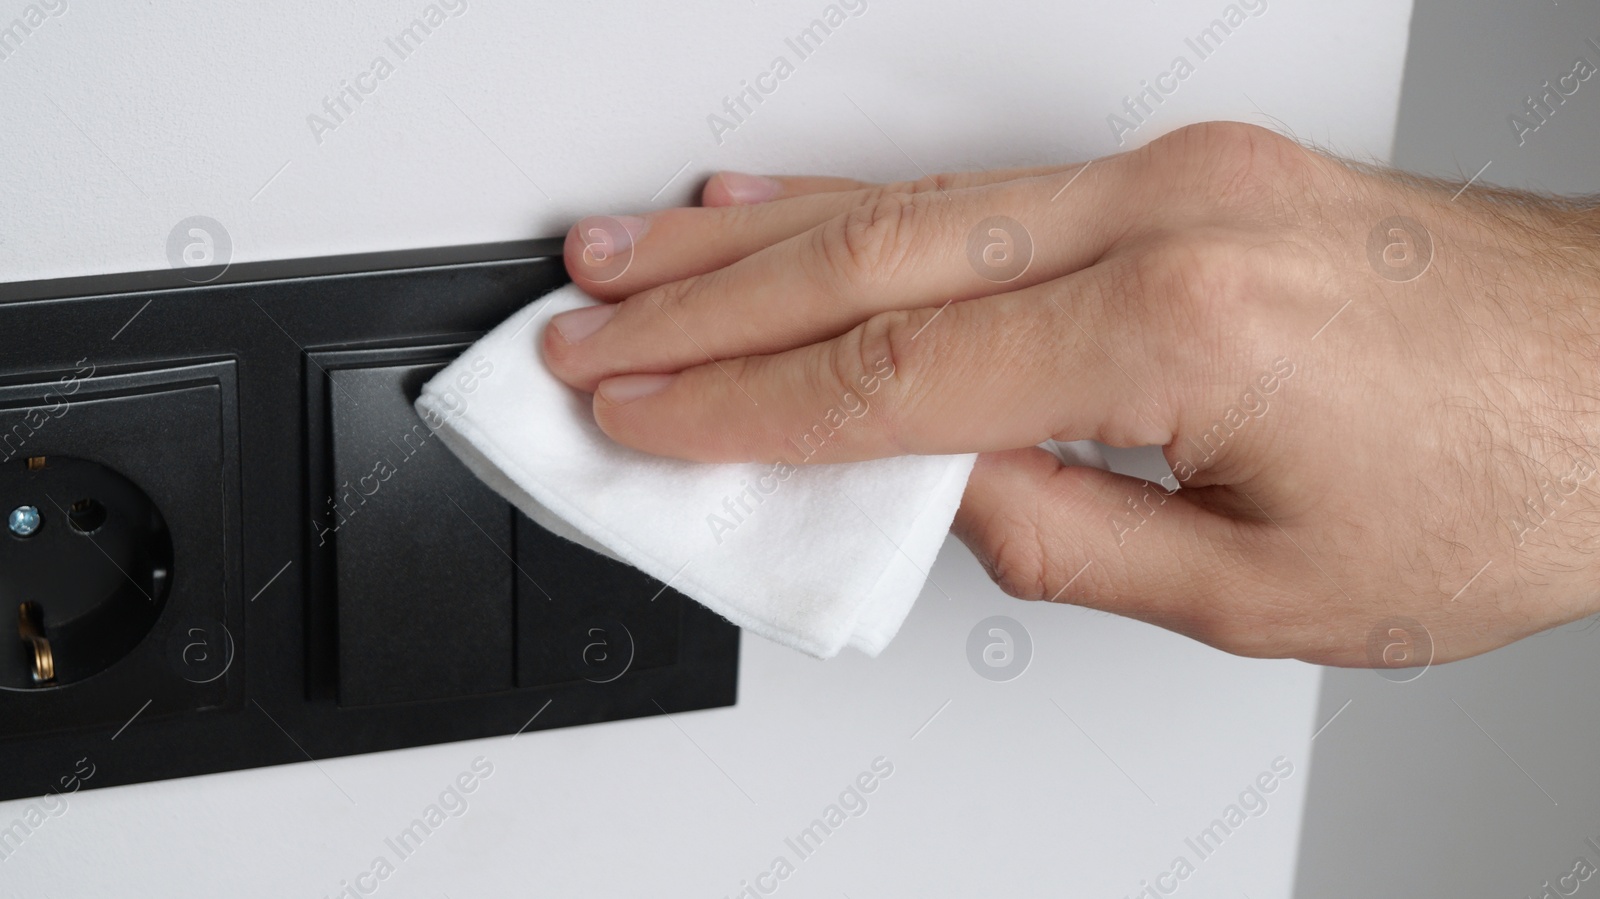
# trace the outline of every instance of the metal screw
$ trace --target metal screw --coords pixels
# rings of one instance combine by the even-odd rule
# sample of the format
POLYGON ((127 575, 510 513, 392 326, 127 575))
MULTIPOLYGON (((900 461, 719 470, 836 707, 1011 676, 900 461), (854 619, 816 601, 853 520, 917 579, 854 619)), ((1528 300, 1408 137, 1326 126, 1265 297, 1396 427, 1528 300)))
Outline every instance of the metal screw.
POLYGON ((8 528, 15 536, 24 538, 32 536, 39 528, 42 522, 39 510, 35 507, 27 505, 16 507, 8 516, 8 528))

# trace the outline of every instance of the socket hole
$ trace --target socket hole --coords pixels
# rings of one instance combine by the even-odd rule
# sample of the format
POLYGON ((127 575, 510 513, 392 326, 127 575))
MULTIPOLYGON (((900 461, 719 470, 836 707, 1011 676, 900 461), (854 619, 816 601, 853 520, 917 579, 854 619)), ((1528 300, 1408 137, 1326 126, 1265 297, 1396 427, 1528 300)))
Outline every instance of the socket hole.
MULTIPOLYGON (((43 523, 27 541, 0 534, 0 628, 12 635, 0 634, 0 732, 4 732, 14 716, 5 696, 8 692, 67 689, 112 669, 147 642, 166 605, 174 582, 171 538, 159 509, 141 488, 122 474, 96 462, 68 456, 51 456, 47 466, 35 472, 0 463, 0 509, 14 510, 40 500, 43 523)), ((9 759, 0 738, 0 765, 9 759)))
POLYGON ((68 516, 72 527, 80 533, 85 534, 93 533, 103 525, 107 518, 107 512, 104 506, 96 500, 90 499, 82 499, 72 503, 68 516))

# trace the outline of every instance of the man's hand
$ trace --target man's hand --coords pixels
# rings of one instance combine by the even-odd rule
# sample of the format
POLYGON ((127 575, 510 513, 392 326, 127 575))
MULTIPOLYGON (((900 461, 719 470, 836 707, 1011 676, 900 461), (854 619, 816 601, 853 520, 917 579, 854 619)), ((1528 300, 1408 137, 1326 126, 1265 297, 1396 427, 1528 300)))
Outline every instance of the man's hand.
POLYGON ((580 222, 566 242, 567 267, 585 291, 616 303, 559 315, 542 338, 548 362, 565 381, 594 395, 595 418, 614 440, 649 452, 702 461, 797 461, 795 445, 849 397, 867 410, 829 432, 811 464, 914 454, 981 452, 954 529, 1010 595, 1069 601, 1147 620, 1235 653, 1339 665, 1407 665, 1467 657, 1599 610, 1600 479, 1591 446, 1600 423, 1600 227, 1592 210, 1554 201, 1359 170, 1255 126, 1215 123, 1185 128, 1134 152, 1059 168, 948 175, 884 187, 831 178, 713 177, 700 208, 580 222), (1034 445, 1048 438, 1163 447, 1181 490, 1060 463, 1034 445))

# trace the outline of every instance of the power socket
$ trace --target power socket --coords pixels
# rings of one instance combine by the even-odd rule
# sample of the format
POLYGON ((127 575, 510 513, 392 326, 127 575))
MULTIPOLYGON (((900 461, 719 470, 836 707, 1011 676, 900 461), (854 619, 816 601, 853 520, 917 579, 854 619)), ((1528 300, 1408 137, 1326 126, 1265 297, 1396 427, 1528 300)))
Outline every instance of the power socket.
POLYGON ((35 735, 118 725, 127 720, 130 704, 151 719, 237 705, 243 697, 239 682, 192 676, 181 656, 168 651, 176 635, 195 629, 219 639, 242 629, 236 549, 226 537, 240 532, 235 364, 227 360, 129 373, 85 360, 66 372, 41 372, 39 381, 0 386, 0 510, 7 518, 0 540, 0 625, 13 633, 0 642, 0 735, 35 735))
POLYGON ((192 272, 186 270, 0 285, 0 641, 0 799, 42 794, 87 758, 97 787, 727 705, 736 700, 738 628, 634 569, 547 533, 472 478, 429 432, 410 406, 423 380, 484 332, 566 279, 556 240, 239 265, 192 272), (393 475, 368 490, 376 459, 393 475))
POLYGON ((42 689, 80 682, 105 670, 125 656, 150 633, 167 599, 173 549, 165 520, 148 495, 129 479, 99 463, 71 457, 38 455, 0 468, 0 509, 8 509, 6 539, 0 546, 0 595, 22 599, 16 610, 21 641, 0 641, 0 686, 9 689, 42 689))

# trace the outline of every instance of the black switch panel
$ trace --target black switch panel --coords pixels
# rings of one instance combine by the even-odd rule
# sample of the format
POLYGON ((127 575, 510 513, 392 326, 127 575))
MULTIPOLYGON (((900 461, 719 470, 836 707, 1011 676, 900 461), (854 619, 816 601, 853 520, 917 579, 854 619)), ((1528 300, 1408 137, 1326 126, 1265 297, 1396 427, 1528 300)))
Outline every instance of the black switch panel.
POLYGON ((331 539, 335 551, 337 620, 339 627, 339 704, 368 705, 496 692, 513 687, 512 507, 476 479, 435 437, 411 407, 419 388, 443 363, 339 368, 337 360, 322 356, 330 410, 334 481, 317 509, 325 520, 314 527, 319 545, 331 539))
POLYGON ((661 583, 626 564, 598 556, 581 572, 559 563, 567 541, 526 520, 517 530, 517 567, 528 576, 518 581, 517 603, 518 642, 517 679, 520 686, 536 686, 574 680, 605 681, 626 665, 630 671, 672 666, 678 661, 683 598, 674 591, 662 589, 661 583), (572 603, 568 598, 579 594, 589 598, 585 603, 572 603), (558 635, 563 639, 550 639, 545 635, 558 635))
POLYGON ((0 285, 0 759, 0 799, 44 794, 92 763, 91 788, 726 705, 735 701, 739 631, 660 582, 542 530, 471 477, 411 409, 422 383, 480 335, 533 299, 566 282, 557 240, 237 265, 198 272, 164 271, 0 285))

